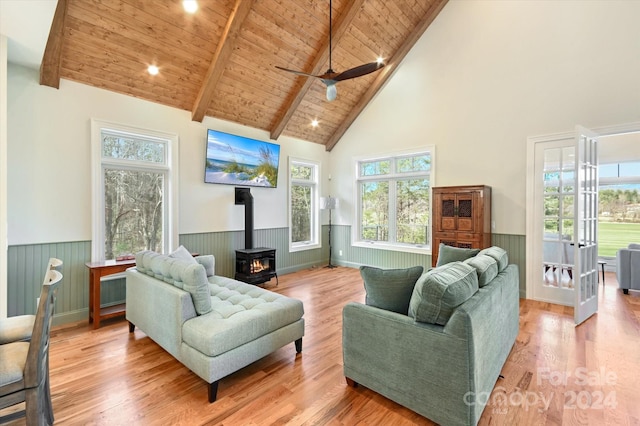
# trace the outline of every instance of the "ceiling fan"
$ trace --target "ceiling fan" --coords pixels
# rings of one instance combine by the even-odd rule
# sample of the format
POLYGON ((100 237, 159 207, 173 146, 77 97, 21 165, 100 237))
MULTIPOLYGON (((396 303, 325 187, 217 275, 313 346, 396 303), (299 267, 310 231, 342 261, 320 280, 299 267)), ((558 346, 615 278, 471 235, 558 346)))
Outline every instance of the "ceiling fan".
POLYGON ((375 71, 385 66, 381 59, 377 61, 361 65, 342 72, 335 72, 332 68, 332 0, 330 0, 329 17, 329 67, 325 73, 320 75, 315 75, 306 73, 277 66, 276 68, 302 76, 318 78, 327 86, 326 96, 328 101, 332 101, 336 99, 337 93, 336 83, 340 81, 346 80, 366 75, 375 71))

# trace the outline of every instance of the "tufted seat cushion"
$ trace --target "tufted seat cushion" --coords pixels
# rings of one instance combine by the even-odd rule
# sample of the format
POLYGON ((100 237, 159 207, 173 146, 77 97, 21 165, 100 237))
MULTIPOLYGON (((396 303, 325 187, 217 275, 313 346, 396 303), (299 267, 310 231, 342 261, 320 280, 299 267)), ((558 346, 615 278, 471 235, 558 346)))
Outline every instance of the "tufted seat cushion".
POLYGON ((259 287, 218 276, 209 277, 212 310, 207 314, 198 316, 188 320, 182 325, 183 342, 208 356, 217 356, 292 323, 303 317, 303 303, 299 300, 290 298, 263 289, 259 287))

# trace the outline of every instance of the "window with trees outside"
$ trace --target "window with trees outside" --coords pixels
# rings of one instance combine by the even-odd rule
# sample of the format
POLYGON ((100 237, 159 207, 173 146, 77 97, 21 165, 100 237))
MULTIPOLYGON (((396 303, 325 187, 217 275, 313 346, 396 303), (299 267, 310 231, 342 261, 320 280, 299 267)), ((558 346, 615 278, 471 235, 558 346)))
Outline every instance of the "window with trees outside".
POLYGON ((317 162, 289 158, 289 203, 290 251, 296 251, 320 248, 319 235, 318 194, 319 165, 317 162))
POLYGON ((631 243, 640 243, 640 162, 624 162, 626 163, 599 164, 598 251, 598 256, 614 258, 618 249, 626 247, 631 243))
POLYGON ((177 150, 177 136, 105 123, 93 120, 92 125, 93 179, 94 221, 93 226, 92 257, 94 261, 119 259, 145 249, 168 253, 177 241, 176 228, 173 222, 176 216, 172 207, 174 198, 172 177, 177 175, 177 162, 174 154, 177 150))
POLYGON ((433 169, 434 149, 431 147, 419 152, 396 154, 370 159, 361 159, 356 163, 358 205, 356 210, 357 216, 354 239, 355 244, 360 243, 404 250, 411 249, 425 250, 430 248, 430 195, 433 169))

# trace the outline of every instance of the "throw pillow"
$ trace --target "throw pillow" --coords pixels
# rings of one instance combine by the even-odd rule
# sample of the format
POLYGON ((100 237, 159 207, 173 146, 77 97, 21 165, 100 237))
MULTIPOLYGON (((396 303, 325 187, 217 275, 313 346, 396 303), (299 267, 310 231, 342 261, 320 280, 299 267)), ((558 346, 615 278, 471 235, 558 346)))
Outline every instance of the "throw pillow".
POLYGON ((408 314, 418 322, 445 325, 457 307, 472 297, 478 290, 478 283, 476 271, 472 266, 459 262, 453 262, 434 269, 421 276, 416 283, 410 301, 408 314))
POLYGON ((498 273, 498 268, 497 261, 493 258, 487 255, 479 254, 476 256, 468 259, 463 262, 468 264, 475 268, 477 273, 478 279, 478 283, 479 287, 484 287, 496 277, 498 273))
POLYGON ((508 256, 505 250, 497 246, 492 246, 481 251, 480 254, 484 254, 489 256, 495 259, 498 265, 498 273, 502 272, 508 265, 508 256))
POLYGON ((196 264, 198 263, 187 249, 182 245, 180 245, 176 250, 169 255, 170 257, 175 258, 186 260, 190 262, 191 263, 196 264))
POLYGON ((442 265, 457 261, 463 261, 476 255, 480 252, 480 249, 474 249, 454 247, 439 243, 439 250, 437 262, 436 266, 442 266, 442 265))
MULTIPOLYGON (((202 315, 210 312, 212 308, 210 294, 209 285, 204 267, 196 262, 195 264, 190 264, 184 268, 182 275, 183 289, 191 294, 191 295, 195 309, 198 315, 202 315)), ((175 262, 173 268, 177 262, 175 262)))
POLYGON ((366 266, 361 266, 360 272, 363 279, 366 292, 365 304, 405 315, 408 314, 409 302, 416 282, 423 272, 423 266, 417 266, 404 269, 387 269, 387 270, 366 266))
POLYGON ((201 255, 201 256, 194 257, 197 262, 205 267, 207 277, 212 277, 215 273, 215 259, 213 255, 201 255))

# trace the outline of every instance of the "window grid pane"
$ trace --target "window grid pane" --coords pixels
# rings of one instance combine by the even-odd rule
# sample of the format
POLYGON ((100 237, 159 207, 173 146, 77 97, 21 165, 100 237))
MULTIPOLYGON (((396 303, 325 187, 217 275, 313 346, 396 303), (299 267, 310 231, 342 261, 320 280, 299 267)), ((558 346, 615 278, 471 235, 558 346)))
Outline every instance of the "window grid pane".
POLYGON ((312 240, 312 190, 310 186, 292 185, 291 188, 291 223, 292 243, 308 242, 312 240))
POLYGON ((132 137, 127 137, 103 133, 102 144, 102 158, 135 161, 141 161, 160 164, 164 164, 166 160, 166 146, 163 142, 148 140, 132 137))
POLYGON ((429 220, 429 196, 430 188, 428 179, 411 179, 397 182, 396 201, 396 241, 400 243, 415 244, 423 245, 428 243, 427 231, 429 220))
POLYGON ((313 170, 315 169, 311 166, 301 165, 297 165, 293 164, 291 168, 291 178, 296 180, 300 180, 311 181, 314 176, 313 170))
POLYGON ((113 169, 105 169, 104 175, 105 227, 105 260, 114 259, 119 256, 133 254, 144 249, 162 252, 164 237, 163 197, 164 191, 164 173, 113 169))
POLYGON ((365 162, 360 163, 360 176, 373 176, 389 174, 390 170, 391 162, 388 160, 379 160, 381 161, 365 162))
POLYGON ((425 155, 420 155, 403 158, 399 158, 397 161, 397 169, 398 173, 402 173, 424 171, 429 171, 431 167, 430 155, 424 154, 425 155))
POLYGON ((361 184, 362 202, 362 209, 361 213, 362 219, 362 224, 361 239, 372 241, 388 241, 389 229, 389 182, 385 181, 369 182, 361 184))

